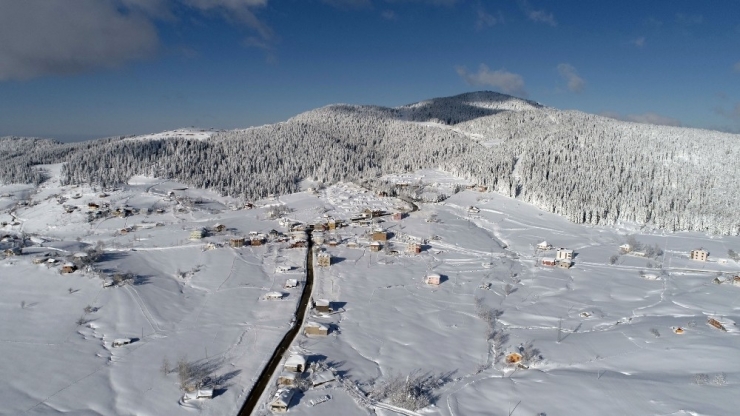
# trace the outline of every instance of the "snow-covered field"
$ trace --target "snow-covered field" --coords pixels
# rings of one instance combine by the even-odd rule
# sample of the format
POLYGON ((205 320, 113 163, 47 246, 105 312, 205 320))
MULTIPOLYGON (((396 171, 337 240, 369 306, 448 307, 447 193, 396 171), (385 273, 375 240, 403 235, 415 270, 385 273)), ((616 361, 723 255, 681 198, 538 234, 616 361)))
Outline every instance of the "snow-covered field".
MULTIPOLYGON (((267 216, 271 205, 286 205, 290 220, 313 223, 333 218, 348 220, 366 208, 388 212, 411 211, 401 220, 383 214, 369 225, 356 224, 325 233, 325 250, 333 259, 330 267, 316 267, 312 298, 330 300, 333 313, 308 312, 306 320, 329 327, 329 336, 299 335, 291 348, 335 380, 294 394, 288 414, 308 415, 395 414, 453 415, 495 414, 522 415, 624 414, 637 415, 736 415, 740 362, 735 357, 740 344, 736 301, 740 288, 730 282, 740 267, 726 252, 740 249, 740 238, 687 233, 644 232, 626 223, 614 228, 577 225, 524 203, 495 194, 467 189, 438 204, 420 204, 415 212, 407 202, 379 196, 358 186, 346 183, 256 202, 256 209, 241 209, 240 202, 168 181, 139 177, 105 197, 90 188, 61 187, 54 178, 36 190, 18 186, 0 187, 2 234, 30 236, 22 255, 0 259, 0 366, 6 376, 0 381, 1 414, 236 414, 253 383, 291 322, 305 277, 305 249, 288 249, 285 243, 271 242, 258 247, 230 248, 229 237, 286 229, 267 216), (363 395, 397 375, 402 381, 409 375, 427 374, 437 387, 420 395, 431 399, 431 405, 411 412, 397 409, 381 397, 363 395), (180 359, 208 373, 215 398, 182 403, 177 371, 161 371, 166 358, 173 369, 180 359), (103 252, 92 270, 60 275, 60 265, 32 264, 41 253, 56 253, 62 264, 74 253, 95 247, 103 252), (130 216, 87 220, 88 202, 135 209, 130 216), (651 259, 618 251, 629 238, 664 251, 651 259), (541 265, 543 258, 555 257, 558 246, 575 250, 571 269, 541 265), (99 271, 109 276, 129 272, 136 277, 127 285, 104 287, 99 271), (382 228, 388 235, 379 252, 370 251, 371 231, 382 228), (701 247, 710 253, 707 263, 688 259, 688 251, 701 247), (190 240, 193 229, 214 229, 208 237, 190 240), (273 290, 285 293, 284 299, 269 301, 262 297, 273 290), (131 345, 112 348, 113 339, 133 338, 131 345), (287 278, 299 279, 299 288, 282 289, 287 278), (426 284, 425 276, 437 274, 441 284, 426 284), (421 254, 408 253, 410 243, 421 244, 421 254), (555 247, 549 251, 535 248, 543 240, 555 247), (277 273, 278 266, 291 266, 289 273, 277 273), (711 317, 726 330, 707 324, 711 317)), ((397 183, 427 183, 445 190, 466 182, 435 170, 389 178, 397 183)), ((268 404, 276 390, 277 372, 256 413, 269 414, 268 404)), ((2 250, 15 243, 8 238, 2 250)))

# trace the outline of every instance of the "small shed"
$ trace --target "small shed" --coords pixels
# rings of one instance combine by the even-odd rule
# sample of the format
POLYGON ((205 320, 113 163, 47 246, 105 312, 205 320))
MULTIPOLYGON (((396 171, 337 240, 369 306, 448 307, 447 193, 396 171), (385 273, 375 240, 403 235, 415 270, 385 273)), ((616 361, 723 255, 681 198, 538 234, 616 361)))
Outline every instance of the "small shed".
POLYGON ((213 228, 215 232, 222 232, 226 230, 226 226, 222 224, 218 223, 216 223, 213 228))
POLYGON ((298 285, 298 280, 296 279, 289 279, 285 281, 284 288, 288 289, 292 288, 296 288, 298 285))
POLYGON ((540 250, 547 250, 551 249, 552 246, 546 241, 543 241, 538 244, 537 245, 537 249, 540 250))
POLYGON ((264 299, 267 300, 278 300, 283 298, 283 293, 274 291, 273 292, 269 292, 264 295, 264 299))
POLYGON ((278 387, 290 387, 295 386, 296 382, 296 374, 294 373, 288 372, 284 372, 279 375, 277 382, 278 387))
POLYGON ((707 259, 709 252, 703 249, 704 248, 701 248, 697 249, 691 250, 690 255, 690 259, 698 261, 707 261, 707 259))
POLYGON ((317 258, 317 262, 318 266, 323 267, 329 267, 331 264, 331 257, 329 253, 325 252, 322 252, 318 254, 317 258))
POLYGON ((572 260, 574 254, 572 249, 560 248, 559 247, 556 253, 556 259, 559 260, 572 260))
POLYGON ((401 221, 404 217, 404 213, 402 212, 396 212, 392 214, 392 220, 397 221, 401 221))
POLYGON ((314 300, 314 309, 316 312, 323 313, 332 313, 333 309, 331 305, 331 302, 325 299, 318 299, 314 300))
POLYGON ((282 388, 277 391, 273 399, 269 405, 271 411, 281 413, 287 412, 291 401, 294 394, 294 390, 290 388, 282 388))
POLYGON ((425 283, 431 285, 438 286, 441 282, 441 275, 436 273, 428 273, 425 277, 425 283))
POLYGON ((371 235, 371 240, 374 241, 387 241, 388 235, 386 231, 382 230, 374 230, 371 235))
POLYGON ((284 364, 284 370, 296 373, 303 373, 306 369, 306 358, 299 354, 291 354, 288 358, 284 364))
POLYGON ((212 399, 213 397, 213 388, 200 388, 199 390, 198 388, 196 395, 196 399, 212 399))
POLYGON ((382 248, 382 244, 378 241, 372 241, 369 246, 371 252, 379 252, 382 248))
POLYGON ((112 342, 111 346, 115 348, 120 347, 127 345, 128 345, 133 341, 129 338, 118 338, 120 339, 116 339, 112 342))
POLYGON ((63 273, 72 273, 77 270, 77 267, 72 263, 66 263, 62 266, 61 271, 63 273))
POLYGON ((541 260, 541 264, 545 266, 554 266, 557 264, 557 260, 554 258, 544 258, 541 260))
POLYGON ((326 336, 329 332, 329 328, 326 326, 316 322, 307 322, 304 329, 304 335, 311 335, 326 336))
POLYGON ((230 247, 237 248, 243 247, 245 244, 245 238, 239 237, 234 237, 236 238, 231 238, 229 239, 229 243, 230 247))
POLYGON ((191 240, 195 240, 202 239, 205 235, 205 230, 201 229, 197 229, 190 232, 190 238, 191 240))

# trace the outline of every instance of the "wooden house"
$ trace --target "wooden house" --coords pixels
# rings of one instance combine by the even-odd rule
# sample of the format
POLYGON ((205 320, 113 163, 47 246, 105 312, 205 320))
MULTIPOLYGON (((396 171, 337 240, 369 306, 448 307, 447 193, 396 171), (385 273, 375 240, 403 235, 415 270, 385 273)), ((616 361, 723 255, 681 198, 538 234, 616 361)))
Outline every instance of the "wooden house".
POLYGON ((387 241, 388 235, 387 231, 381 230, 374 230, 371 235, 371 240, 374 241, 387 241))
POLYGON ((327 224, 327 228, 331 231, 335 230, 337 227, 337 221, 333 218, 329 218, 327 224))
POLYGON ((261 246, 266 240, 266 239, 264 234, 253 234, 255 235, 250 235, 250 245, 253 246, 261 246))
POLYGON ((554 266, 557 264, 557 260, 554 258, 544 258, 541 260, 541 264, 545 266, 554 266))
POLYGON ((99 209, 100 207, 100 205, 96 203, 92 202, 88 203, 88 208, 90 211, 94 211, 99 209))
POLYGON ((63 273, 72 273, 77 270, 77 268, 74 263, 66 263, 62 266, 61 271, 63 273))
POLYGON ((317 262, 318 266, 323 267, 329 267, 331 264, 331 257, 329 253, 325 252, 322 252, 317 255, 317 262))
POLYGON ((414 242, 412 242, 408 244, 407 248, 407 252, 411 254, 420 254, 421 252, 421 244, 414 242))
POLYGON ((327 336, 329 332, 329 328, 326 326, 319 323, 313 322, 309 322, 305 324, 304 333, 306 335, 310 335, 327 336))
POLYGON ((691 250, 690 255, 690 259, 698 261, 707 261, 707 259, 709 252, 705 250, 700 248, 701 249, 697 249, 691 250))
POLYGON ((239 237, 229 238, 229 243, 230 247, 237 248, 243 247, 244 246, 246 241, 245 238, 239 237))
POLYGON ((222 232, 226 230, 226 226, 222 224, 218 223, 216 224, 215 224, 213 228, 215 232, 222 232))
POLYGON ((433 285, 436 286, 440 285, 441 281, 441 275, 436 273, 428 273, 425 277, 425 283, 429 285, 433 285))
POLYGON ((559 260, 572 260, 573 258, 573 250, 564 248, 559 248, 556 252, 556 259, 559 260))
POLYGON ((299 354, 291 354, 284 364, 284 369, 289 372, 300 373, 306 371, 306 358, 299 354))
POLYGON ((378 241, 372 241, 369 246, 371 252, 379 252, 382 248, 382 244, 378 241))
POLYGON ((273 412, 282 413, 287 412, 291 401, 294 394, 294 390, 290 388, 283 388, 278 390, 269 405, 271 411, 273 412))
POLYGON ((316 312, 321 313, 332 313, 333 309, 331 305, 331 302, 325 299, 316 299, 313 303, 314 309, 316 312))
POLYGON ((284 288, 288 289, 295 288, 298 286, 298 280, 296 279, 287 279, 284 285, 284 288))

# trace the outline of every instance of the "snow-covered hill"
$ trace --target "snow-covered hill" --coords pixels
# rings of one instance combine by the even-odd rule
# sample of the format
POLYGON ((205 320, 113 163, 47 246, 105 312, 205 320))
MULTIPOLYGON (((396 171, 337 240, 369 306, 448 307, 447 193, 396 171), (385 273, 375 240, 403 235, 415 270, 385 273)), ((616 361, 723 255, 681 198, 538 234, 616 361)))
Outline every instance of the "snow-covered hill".
MULTIPOLYGON (((631 123, 574 111, 561 111, 530 101, 492 92, 479 92, 428 100, 396 108, 350 105, 333 105, 306 112, 284 122, 249 129, 218 132, 203 142, 182 137, 129 141, 112 139, 75 145, 42 146, 4 158, 5 166, 0 167, 0 181, 39 181, 32 167, 33 163, 68 162, 62 172, 64 183, 92 183, 108 188, 139 174, 170 178, 249 200, 268 195, 298 191, 300 181, 310 178, 328 183, 366 179, 389 173, 402 173, 427 168, 440 168, 499 193, 520 199, 577 223, 610 224, 625 221, 673 230, 690 230, 735 235, 740 234, 740 200, 733 197, 740 189, 740 136, 712 131, 631 123)), ((0 150, 13 148, 14 140, 0 140, 0 150)))

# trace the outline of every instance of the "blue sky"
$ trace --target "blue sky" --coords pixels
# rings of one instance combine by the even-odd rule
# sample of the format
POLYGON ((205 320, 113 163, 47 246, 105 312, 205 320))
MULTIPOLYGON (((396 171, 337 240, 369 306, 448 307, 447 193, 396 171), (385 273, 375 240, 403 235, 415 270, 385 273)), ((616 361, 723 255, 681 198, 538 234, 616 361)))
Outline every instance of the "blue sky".
POLYGON ((238 128, 280 121, 307 110, 335 102, 392 106, 477 90, 492 90, 524 97, 562 109, 575 109, 635 121, 716 129, 740 133, 740 1, 724 0, 709 2, 681 1, 451 0, 0 0, 0 135, 53 137, 68 140, 163 131, 180 127, 238 128))

